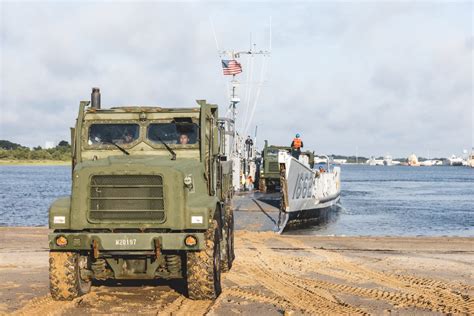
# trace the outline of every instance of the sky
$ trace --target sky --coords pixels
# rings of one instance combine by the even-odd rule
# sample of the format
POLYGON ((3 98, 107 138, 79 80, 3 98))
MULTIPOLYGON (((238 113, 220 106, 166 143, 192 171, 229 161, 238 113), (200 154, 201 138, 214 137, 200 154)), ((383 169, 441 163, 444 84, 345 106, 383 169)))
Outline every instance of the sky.
POLYGON ((230 78, 223 75, 218 50, 248 50, 254 42, 254 50, 271 50, 271 55, 240 55, 243 73, 237 76, 239 83, 238 126, 243 134, 253 135, 258 124, 257 141, 261 147, 264 139, 275 145, 289 145, 295 133, 301 133, 305 148, 324 154, 366 155, 404 157, 412 153, 426 157, 444 157, 472 149, 474 139, 473 64, 474 48, 473 23, 474 7, 472 2, 425 1, 275 2, 99 2, 16 2, 0 1, 0 138, 29 146, 43 146, 48 141, 70 140, 69 127, 74 125, 80 100, 90 100, 91 87, 100 87, 103 107, 127 105, 155 105, 167 107, 194 107, 198 98, 219 104, 220 115, 225 116, 229 105, 230 78))

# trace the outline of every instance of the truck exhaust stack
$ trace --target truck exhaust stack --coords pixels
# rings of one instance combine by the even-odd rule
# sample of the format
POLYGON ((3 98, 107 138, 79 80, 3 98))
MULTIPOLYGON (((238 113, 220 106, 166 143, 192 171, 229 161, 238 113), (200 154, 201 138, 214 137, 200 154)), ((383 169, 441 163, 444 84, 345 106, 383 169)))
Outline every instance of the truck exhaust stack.
POLYGON ((101 98, 100 89, 96 87, 94 87, 93 89, 92 87, 91 100, 91 108, 100 109, 101 107, 101 98))

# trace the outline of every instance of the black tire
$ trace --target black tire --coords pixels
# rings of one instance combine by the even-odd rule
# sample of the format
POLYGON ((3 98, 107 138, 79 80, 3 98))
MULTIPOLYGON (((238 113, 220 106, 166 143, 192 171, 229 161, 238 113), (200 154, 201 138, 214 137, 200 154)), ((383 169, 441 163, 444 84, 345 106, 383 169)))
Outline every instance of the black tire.
POLYGON ((259 191, 263 193, 266 193, 267 192, 267 188, 265 179, 264 178, 260 178, 262 179, 259 179, 259 191))
POLYGON ((55 300, 70 300, 90 292, 91 286, 91 281, 84 281, 80 276, 80 260, 84 260, 86 258, 80 256, 79 253, 71 252, 50 251, 49 256, 49 267, 50 289, 51 296, 55 300))
POLYGON ((230 223, 230 228, 231 232, 229 242, 230 240, 230 248, 229 246, 230 252, 229 250, 231 261, 231 266, 235 258, 234 241, 234 234, 235 228, 234 219, 233 210, 231 210, 230 223))
POLYGON ((267 191, 265 192, 269 193, 273 193, 275 191, 274 186, 272 183, 271 185, 267 185, 267 191))
POLYGON ((223 234, 222 247, 224 248, 221 252, 221 268, 222 272, 227 272, 231 269, 233 261, 235 257, 234 250, 234 225, 233 210, 229 207, 226 212, 226 219, 223 230, 223 234))
POLYGON ((217 223, 214 219, 213 223, 206 233, 206 248, 200 251, 188 252, 187 255, 187 273, 186 278, 188 294, 188 298, 195 300, 204 300, 215 299, 221 294, 221 266, 220 251, 219 228, 217 223))

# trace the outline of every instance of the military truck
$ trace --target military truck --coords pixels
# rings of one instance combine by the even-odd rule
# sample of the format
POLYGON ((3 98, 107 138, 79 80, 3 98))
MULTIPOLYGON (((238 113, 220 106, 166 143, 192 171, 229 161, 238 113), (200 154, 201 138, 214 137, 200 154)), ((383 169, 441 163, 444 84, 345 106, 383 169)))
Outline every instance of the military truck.
MULTIPOLYGON (((274 192, 279 190, 280 184, 280 167, 278 161, 278 152, 282 150, 284 151, 291 152, 291 147, 271 145, 268 145, 268 141, 265 139, 265 144, 261 154, 262 161, 259 166, 260 170, 259 175, 259 190, 262 192, 274 192)), ((312 169, 314 166, 314 152, 309 151, 305 151, 300 153, 309 165, 312 169)))
POLYGON ((271 145, 268 145, 268 141, 265 139, 265 144, 261 154, 262 161, 260 165, 259 184, 259 190, 262 192, 272 192, 276 191, 280 184, 280 172, 278 160, 278 152, 281 150, 291 151, 291 147, 271 145))
POLYGON ((230 202, 233 194, 231 174, 232 166, 223 153, 221 143, 224 133, 218 122, 218 107, 203 100, 197 101, 199 106, 192 108, 169 108, 142 106, 130 106, 102 109, 100 105, 100 90, 94 88, 90 100, 80 102, 79 112, 75 127, 71 129, 72 147, 72 195, 56 200, 49 209, 49 225, 53 232, 49 234, 49 268, 51 296, 56 300, 71 300, 90 291, 92 280, 120 279, 167 279, 184 278, 187 285, 187 296, 192 299, 214 299, 221 293, 221 273, 230 270, 234 257, 233 231, 234 221, 230 202))

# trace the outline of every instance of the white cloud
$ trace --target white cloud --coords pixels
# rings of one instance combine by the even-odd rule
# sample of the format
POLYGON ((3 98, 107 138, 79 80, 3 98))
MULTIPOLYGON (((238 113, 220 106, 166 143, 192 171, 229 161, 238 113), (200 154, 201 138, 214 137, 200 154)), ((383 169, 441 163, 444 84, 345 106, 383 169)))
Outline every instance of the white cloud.
MULTIPOLYGON (((164 106, 194 106, 194 100, 204 98, 221 105, 221 114, 227 108, 226 79, 222 76, 208 16, 213 17, 220 48, 248 49, 250 32, 259 49, 267 47, 269 16, 273 22, 272 55, 266 83, 262 89, 251 129, 258 123, 260 140, 267 139, 276 144, 288 144, 296 131, 302 133, 307 147, 328 153, 353 154, 357 145, 362 155, 406 155, 413 151, 425 154, 427 150, 444 155, 457 153, 472 145, 472 84, 473 61, 472 6, 468 3, 305 3, 235 3, 181 3, 159 2, 128 3, 88 2, 83 4, 50 2, 14 4, 3 1, 1 21, 1 96, 0 137, 32 146, 51 140, 69 139, 69 126, 73 125, 79 101, 90 97, 90 87, 101 86, 104 105, 153 104, 164 106)), ((244 56, 241 81, 245 81, 249 68, 244 56)), ((253 81, 258 80, 260 63, 256 61, 253 81)), ((241 102, 240 113, 245 115, 245 102, 241 102)), ((241 97, 245 96, 245 85, 241 85, 241 97)))

